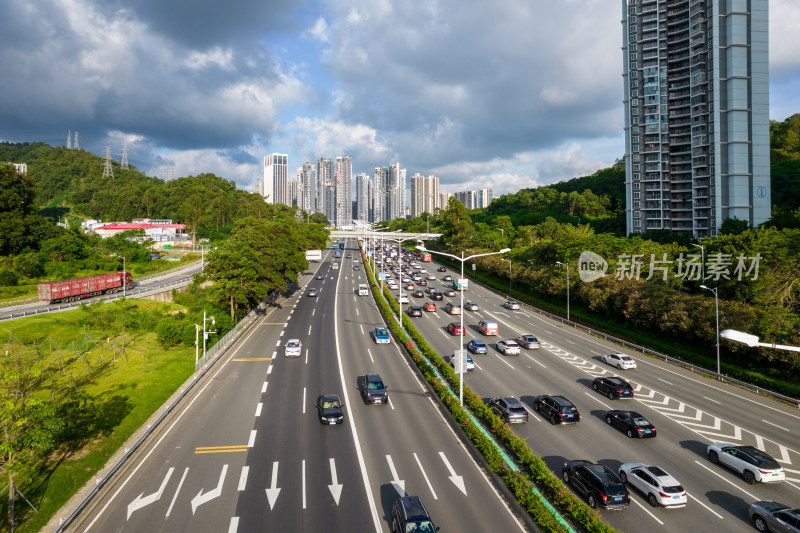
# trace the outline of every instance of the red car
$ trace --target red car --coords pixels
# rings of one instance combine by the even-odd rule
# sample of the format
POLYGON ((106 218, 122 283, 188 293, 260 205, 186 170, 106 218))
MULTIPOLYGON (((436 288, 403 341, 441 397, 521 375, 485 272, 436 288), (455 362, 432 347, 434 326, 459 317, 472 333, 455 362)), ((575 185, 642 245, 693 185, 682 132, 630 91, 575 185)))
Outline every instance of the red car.
POLYGON ((435 312, 437 311, 437 307, 435 303, 430 301, 425 304, 424 309, 427 312, 435 312))
POLYGON ((463 327, 461 323, 457 322, 451 322, 447 327, 448 330, 451 335, 458 335, 463 333, 463 327))

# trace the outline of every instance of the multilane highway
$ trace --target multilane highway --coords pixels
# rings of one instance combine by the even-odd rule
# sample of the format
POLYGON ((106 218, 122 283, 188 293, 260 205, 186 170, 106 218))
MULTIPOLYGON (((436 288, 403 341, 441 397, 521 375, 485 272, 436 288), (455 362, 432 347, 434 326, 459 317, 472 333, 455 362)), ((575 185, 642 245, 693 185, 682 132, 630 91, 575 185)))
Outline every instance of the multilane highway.
MULTIPOLYGON (((638 369, 620 371, 601 362, 602 354, 626 352, 615 345, 549 319, 524 307, 514 312, 503 307, 506 298, 472 282, 463 299, 475 302, 482 308, 477 312, 464 311, 465 344, 474 338, 483 339, 489 347, 486 355, 472 355, 477 368, 466 376, 465 383, 484 399, 499 396, 515 396, 529 411, 529 422, 513 428, 559 477, 565 460, 584 459, 605 464, 616 471, 621 463, 638 462, 660 466, 680 481, 690 496, 687 507, 669 510, 651 507, 644 496, 631 489, 631 507, 621 511, 601 511, 602 517, 619 530, 629 532, 676 531, 753 532, 747 511, 753 500, 774 500, 795 507, 800 499, 800 414, 797 409, 730 384, 703 377, 682 368, 627 351, 638 362, 638 369), (708 461, 705 447, 713 442, 755 445, 773 456, 786 470, 786 483, 747 485, 740 475, 708 461), (543 394, 564 395, 576 405, 582 417, 579 424, 554 426, 533 410, 533 397, 543 394), (645 415, 658 429, 658 438, 635 440, 604 423, 605 411, 614 409, 633 410, 645 415), (591 389, 594 377, 619 375, 635 386, 634 400, 611 400, 591 389), (493 348, 497 340, 514 338, 522 334, 534 334, 541 342, 541 349, 522 350, 520 356, 503 356, 493 348), (483 318, 498 322, 499 337, 484 337, 477 329, 477 322, 483 318)), ((459 338, 447 333, 446 324, 462 319, 442 312, 447 301, 460 302, 460 295, 436 302, 439 311, 410 319, 431 344, 446 359, 458 348, 459 338)), ((447 285, 435 262, 420 264, 438 280, 428 282, 442 289, 447 285)), ((411 298, 411 304, 423 305, 426 298, 411 298)), ((455 278, 458 274, 449 268, 447 272, 455 278)))
POLYGON ((535 529, 502 488, 476 462, 395 344, 375 345, 370 332, 383 323, 372 297, 356 296, 356 285, 367 282, 363 270, 353 270, 354 260, 340 260, 340 270, 331 269, 330 250, 315 270, 324 277, 320 281, 308 273, 300 278, 301 289, 277 307, 272 308, 243 334, 182 404, 66 530, 87 532, 136 531, 250 532, 255 531, 389 531, 391 505, 401 494, 419 495, 442 531, 527 531, 535 529), (389 405, 364 405, 358 392, 359 377, 368 372, 379 372, 389 390, 389 405), (320 425, 315 406, 319 394, 339 394, 345 405, 344 423, 334 426, 320 425), (284 358, 283 347, 289 338, 301 338, 304 347, 299 358, 284 358), (318 288, 318 297, 306 296, 309 287, 318 288))

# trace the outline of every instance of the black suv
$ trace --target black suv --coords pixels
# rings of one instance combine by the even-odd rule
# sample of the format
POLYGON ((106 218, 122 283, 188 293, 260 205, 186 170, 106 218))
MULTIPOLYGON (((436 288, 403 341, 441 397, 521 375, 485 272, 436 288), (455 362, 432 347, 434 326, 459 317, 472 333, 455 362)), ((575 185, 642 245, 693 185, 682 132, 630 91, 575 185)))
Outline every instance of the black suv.
POLYGON ((539 395, 533 400, 533 408, 549 419, 552 424, 567 423, 577 423, 580 419, 580 415, 576 407, 569 400, 562 396, 539 395))
POLYGON ((378 373, 367 373, 364 377, 361 383, 361 395, 365 402, 369 404, 388 404, 388 391, 378 373))
POLYGON ((617 510, 629 507, 630 503, 630 495, 625 485, 613 471, 604 465, 600 464, 595 464, 585 460, 573 460, 564 463, 562 476, 565 483, 573 486, 586 500, 591 508, 601 507, 607 509, 617 510))
POLYGON ((594 379, 592 386, 594 390, 605 395, 610 399, 626 399, 634 397, 634 392, 631 385, 623 379, 618 377, 599 377, 594 379))
POLYGON ((399 498, 395 501, 392 507, 391 518, 391 525, 392 533, 406 533, 411 531, 423 533, 432 533, 439 530, 432 522, 428 513, 422 502, 418 496, 407 496, 399 498))
POLYGON ((493 398, 489 400, 488 405, 500 417, 507 423, 524 423, 528 421, 528 412, 520 402, 516 398, 510 397, 505 397, 501 398, 493 398))

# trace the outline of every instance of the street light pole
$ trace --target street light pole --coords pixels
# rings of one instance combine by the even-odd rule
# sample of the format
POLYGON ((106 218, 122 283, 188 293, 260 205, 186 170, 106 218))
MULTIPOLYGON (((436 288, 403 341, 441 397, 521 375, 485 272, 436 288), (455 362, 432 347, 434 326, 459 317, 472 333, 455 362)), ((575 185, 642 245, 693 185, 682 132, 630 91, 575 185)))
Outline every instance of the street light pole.
POLYGON ((717 368, 717 376, 718 380, 721 380, 720 350, 720 342, 719 319, 718 292, 718 287, 713 288, 713 289, 705 285, 700 285, 700 288, 707 290, 713 293, 715 297, 715 306, 716 328, 716 346, 717 368))
POLYGON ((509 299, 511 299, 511 295, 512 273, 512 265, 511 260, 501 258, 500 260, 503 261, 508 262, 509 266, 509 299))
MULTIPOLYGON (((463 342, 464 324, 464 316, 463 297, 464 289, 460 281, 464 279, 464 265, 465 261, 478 257, 501 254, 509 252, 511 248, 505 248, 499 251, 480 254, 475 254, 464 258, 464 250, 462 249, 460 257, 449 253, 428 250, 423 246, 417 246, 416 248, 422 251, 448 257, 461 262, 461 277, 459 281, 456 285, 460 287, 461 295, 461 332, 459 336, 460 348, 459 359, 465 358, 463 342)), ((463 382, 465 366, 465 362, 461 369, 462 371, 459 375, 459 405, 463 407, 463 382)))
POLYGON ((568 264, 557 261, 556 265, 564 266, 566 269, 567 284, 566 288, 567 300, 567 320, 570 321, 570 297, 569 290, 570 292, 569 272, 569 268, 568 264))
POLYGON ((126 259, 123 255, 122 260, 123 258, 123 280, 122 278, 123 286, 123 297, 126 297, 126 283, 127 279, 126 274, 126 259))
POLYGON ((704 245, 692 244, 692 246, 697 247, 701 249, 701 280, 705 279, 704 273, 705 275, 704 254, 704 245))

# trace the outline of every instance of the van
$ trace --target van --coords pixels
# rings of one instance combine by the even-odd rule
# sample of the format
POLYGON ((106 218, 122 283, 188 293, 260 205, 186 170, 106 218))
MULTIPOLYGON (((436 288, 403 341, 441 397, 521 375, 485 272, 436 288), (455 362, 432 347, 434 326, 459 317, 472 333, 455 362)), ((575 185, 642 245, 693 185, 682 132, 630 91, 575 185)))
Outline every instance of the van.
POLYGON ((339 268, 339 264, 335 262, 333 264, 332 262, 331 268, 334 270, 338 270, 339 268))
POLYGON ((358 288, 358 292, 357 290, 359 296, 368 296, 369 294, 368 285, 366 284, 359 284, 358 288))
POLYGON ((496 322, 487 320, 481 320, 478 324, 478 328, 480 332, 484 335, 498 335, 498 326, 496 322))

